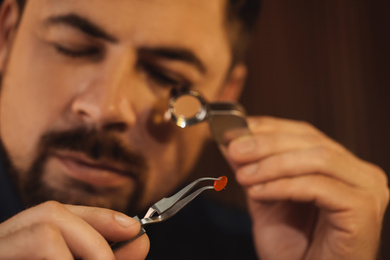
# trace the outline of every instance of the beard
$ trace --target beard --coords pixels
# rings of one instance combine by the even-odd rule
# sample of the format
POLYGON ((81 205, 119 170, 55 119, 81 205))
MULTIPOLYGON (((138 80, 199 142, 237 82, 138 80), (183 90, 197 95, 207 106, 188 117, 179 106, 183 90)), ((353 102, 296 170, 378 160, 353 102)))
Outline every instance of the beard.
POLYGON ((109 132, 103 130, 89 129, 86 127, 80 127, 72 130, 50 132, 42 136, 38 144, 37 155, 33 160, 28 169, 23 171, 17 168, 10 159, 2 142, 0 142, 0 150, 4 159, 5 167, 19 193, 22 200, 26 207, 30 207, 49 200, 53 200, 63 203, 77 205, 82 205, 108 208, 131 215, 136 215, 139 211, 143 210, 139 204, 141 198, 144 192, 146 183, 148 169, 146 159, 140 154, 133 151, 124 145, 117 136, 109 132), (116 164, 121 165, 121 174, 125 175, 134 180, 134 188, 129 187, 117 188, 97 187, 75 179, 70 178, 60 179, 60 186, 51 186, 45 179, 46 175, 45 168, 50 157, 58 150, 80 152, 94 160, 107 159, 116 164))

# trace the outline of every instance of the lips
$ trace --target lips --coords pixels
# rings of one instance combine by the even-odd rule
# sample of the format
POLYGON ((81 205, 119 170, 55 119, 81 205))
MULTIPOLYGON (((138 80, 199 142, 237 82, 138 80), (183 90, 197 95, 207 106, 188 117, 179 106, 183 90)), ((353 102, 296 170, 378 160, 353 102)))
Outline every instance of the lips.
POLYGON ((129 166, 107 159, 94 160, 82 153, 66 151, 62 151, 54 153, 53 157, 60 165, 64 172, 70 177, 89 184, 98 187, 116 187, 121 186, 125 183, 136 177, 135 173, 127 168, 129 166))

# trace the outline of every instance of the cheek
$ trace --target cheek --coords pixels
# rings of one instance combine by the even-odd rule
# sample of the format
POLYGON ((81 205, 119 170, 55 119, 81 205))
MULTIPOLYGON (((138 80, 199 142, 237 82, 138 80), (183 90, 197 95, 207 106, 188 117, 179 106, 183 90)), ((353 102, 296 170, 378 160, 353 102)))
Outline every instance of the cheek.
POLYGON ((27 101, 24 97, 15 93, 4 91, 1 96, 0 119, 0 130, 1 137, 6 149, 15 165, 19 168, 24 168, 29 164, 31 159, 29 155, 34 154, 34 148, 43 129, 42 116, 37 113, 35 108, 31 102, 31 100, 27 101), (28 164, 26 165, 20 165, 20 163, 28 164))
POLYGON ((58 105, 60 101, 53 96, 49 97, 42 94, 41 96, 42 85, 38 86, 19 79, 16 82, 11 80, 5 80, 0 99, 0 133, 5 146, 11 157, 15 160, 28 164, 36 152, 36 145, 41 135, 47 131, 51 123, 59 117, 59 109, 58 105), (56 105, 53 104, 55 99, 56 105))
POLYGON ((44 133, 59 119, 69 95, 61 85, 65 84, 62 76, 55 72, 59 70, 48 65, 44 57, 36 55, 29 49, 20 48, 16 45, 10 59, 3 79, 0 96, 0 133, 5 146, 9 154, 17 167, 22 168, 27 167, 35 154, 36 145, 40 137, 44 133))

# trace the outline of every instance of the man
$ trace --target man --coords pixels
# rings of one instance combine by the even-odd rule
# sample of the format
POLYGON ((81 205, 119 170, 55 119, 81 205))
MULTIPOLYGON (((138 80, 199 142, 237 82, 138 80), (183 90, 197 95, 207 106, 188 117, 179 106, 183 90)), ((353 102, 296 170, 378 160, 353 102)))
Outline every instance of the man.
MULTIPOLYGON (((140 230, 138 222, 126 215, 133 216, 172 191, 185 180, 208 134, 206 124, 182 130, 162 119, 166 110, 170 91, 179 86, 186 85, 199 91, 210 101, 237 99, 245 78, 245 67, 240 61, 240 24, 230 8, 247 1, 167 0, 70 1, 31 0, 26 3, 4 0, 0 15, 0 69, 3 76, 0 98, 0 130, 4 153, 4 164, 25 206, 30 207, 0 224, 0 259, 106 259, 144 259, 150 247, 146 234, 113 253, 106 241, 119 241, 134 238, 140 230)), ((383 215, 388 202, 387 180, 384 173, 376 167, 359 159, 307 123, 264 117, 248 118, 252 135, 233 140, 228 147, 227 159, 234 165, 237 179, 247 192, 256 251, 260 259, 374 259, 378 248, 383 215)))

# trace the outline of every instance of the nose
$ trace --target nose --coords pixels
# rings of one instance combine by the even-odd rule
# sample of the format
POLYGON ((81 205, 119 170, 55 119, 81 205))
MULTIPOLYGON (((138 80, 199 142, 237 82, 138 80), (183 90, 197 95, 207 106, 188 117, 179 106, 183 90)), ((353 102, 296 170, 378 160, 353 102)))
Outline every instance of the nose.
POLYGON ((90 73, 89 79, 78 89, 78 92, 74 98, 71 105, 72 114, 77 118, 77 120, 102 130, 113 130, 123 132, 130 128, 136 121, 136 114, 132 103, 130 94, 134 79, 131 76, 129 66, 124 62, 121 63, 101 65, 98 69, 90 73))

